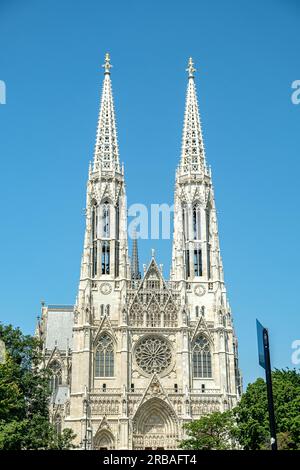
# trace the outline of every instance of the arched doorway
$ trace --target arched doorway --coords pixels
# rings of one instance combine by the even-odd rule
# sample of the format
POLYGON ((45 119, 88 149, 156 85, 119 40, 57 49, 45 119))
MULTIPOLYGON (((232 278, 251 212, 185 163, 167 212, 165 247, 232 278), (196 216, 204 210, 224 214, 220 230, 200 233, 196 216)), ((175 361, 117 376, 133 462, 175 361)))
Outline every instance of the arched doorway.
POLYGON ((114 438, 110 431, 106 430, 102 430, 98 431, 94 438, 93 444, 93 448, 96 450, 110 450, 115 448, 114 442, 114 438))
POLYGON ((133 420, 133 449, 176 449, 178 445, 178 422, 174 411, 170 406, 170 405, 160 398, 151 398, 142 405, 137 411, 133 420))

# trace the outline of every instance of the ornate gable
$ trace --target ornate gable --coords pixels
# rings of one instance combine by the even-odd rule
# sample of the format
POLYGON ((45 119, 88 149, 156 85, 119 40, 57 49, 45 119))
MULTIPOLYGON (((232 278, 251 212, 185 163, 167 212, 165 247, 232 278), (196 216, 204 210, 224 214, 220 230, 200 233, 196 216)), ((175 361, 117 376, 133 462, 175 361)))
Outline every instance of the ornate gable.
POLYGON ((51 363, 51 362, 56 361, 55 360, 59 362, 62 368, 64 365, 64 360, 59 349, 58 349, 56 345, 55 347, 52 351, 48 359, 47 358, 46 366, 48 368, 51 363))
POLYGON ((133 418, 133 420, 138 411, 144 403, 153 398, 161 399, 162 400, 168 404, 174 414, 174 416, 177 416, 172 404, 168 397, 168 396, 163 387, 156 373, 155 372, 150 380, 148 385, 141 400, 138 404, 135 412, 133 418))
POLYGON ((210 331, 207 326, 207 324, 205 320, 203 315, 201 315, 197 324, 191 336, 191 341, 194 341, 197 335, 201 333, 202 332, 208 337, 211 343, 213 343, 213 338, 210 331))
POLYGON ((107 316, 106 313, 103 317, 98 329, 95 334, 93 341, 94 346, 103 332, 107 332, 111 335, 115 342, 117 342, 117 339, 114 331, 111 324, 110 320, 107 316))

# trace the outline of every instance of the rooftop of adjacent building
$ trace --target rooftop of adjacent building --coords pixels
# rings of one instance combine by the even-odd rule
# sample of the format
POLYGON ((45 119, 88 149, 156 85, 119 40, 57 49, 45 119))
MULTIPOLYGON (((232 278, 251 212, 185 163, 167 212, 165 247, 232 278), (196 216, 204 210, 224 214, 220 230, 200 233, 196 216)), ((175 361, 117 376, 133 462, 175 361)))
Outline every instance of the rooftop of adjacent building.
POLYGON ((73 315, 74 305, 53 304, 49 304, 47 307, 43 301, 42 306, 46 310, 47 314, 46 319, 45 342, 45 346, 46 350, 52 350, 56 348, 62 351, 66 351, 72 349, 73 343, 73 337, 72 333, 73 323, 73 315))

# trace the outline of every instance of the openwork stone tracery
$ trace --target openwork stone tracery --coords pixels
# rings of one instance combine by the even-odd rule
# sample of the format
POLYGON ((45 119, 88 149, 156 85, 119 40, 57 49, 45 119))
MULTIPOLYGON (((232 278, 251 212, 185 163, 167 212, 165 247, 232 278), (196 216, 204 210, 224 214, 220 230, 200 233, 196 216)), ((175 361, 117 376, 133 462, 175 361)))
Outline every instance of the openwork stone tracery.
POLYGON ((166 339, 160 336, 150 336, 152 337, 147 337, 141 340, 138 344, 135 351, 135 358, 138 366, 147 374, 151 374, 155 373, 159 374, 164 372, 170 367, 172 359, 172 353, 171 348, 169 344, 166 339))

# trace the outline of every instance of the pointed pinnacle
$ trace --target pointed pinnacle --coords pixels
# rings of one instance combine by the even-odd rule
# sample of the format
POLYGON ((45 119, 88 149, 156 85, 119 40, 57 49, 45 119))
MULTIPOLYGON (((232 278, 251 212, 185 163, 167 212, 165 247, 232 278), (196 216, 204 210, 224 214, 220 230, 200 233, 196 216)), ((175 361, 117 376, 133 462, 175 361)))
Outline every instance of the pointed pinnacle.
POLYGON ((131 261, 131 265, 132 273, 131 271, 132 277, 132 279, 136 279, 136 280, 141 278, 141 275, 139 269, 139 263, 138 250, 137 239, 136 228, 134 231, 133 237, 132 256, 131 261))

